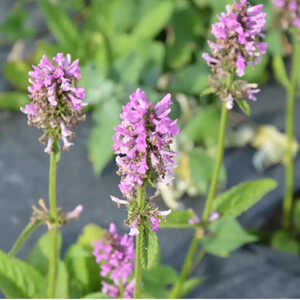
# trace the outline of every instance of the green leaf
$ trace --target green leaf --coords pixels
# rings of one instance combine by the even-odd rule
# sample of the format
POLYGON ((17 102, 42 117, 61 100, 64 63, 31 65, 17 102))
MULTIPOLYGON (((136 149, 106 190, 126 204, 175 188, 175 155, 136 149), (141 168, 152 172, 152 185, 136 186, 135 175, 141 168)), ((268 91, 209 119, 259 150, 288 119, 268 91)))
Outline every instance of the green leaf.
POLYGON ((213 93, 212 87, 208 87, 204 89, 200 94, 200 96, 203 96, 208 95, 213 93))
POLYGON ((84 296, 83 298, 94 299, 109 299, 110 297, 103 293, 99 292, 94 292, 96 293, 91 293, 84 296))
POLYGON ((179 294, 178 297, 182 298, 187 294, 194 289, 199 285, 205 280, 205 277, 201 276, 202 277, 192 278, 191 278, 185 281, 182 286, 179 294))
POLYGON ((294 227, 295 225, 296 232, 300 232, 300 199, 297 199, 295 202, 295 206, 293 211, 294 227))
MULTIPOLYGON (((40 272, 41 274, 46 275, 48 274, 48 270, 49 258, 51 254, 50 243, 50 234, 51 233, 47 232, 40 238, 39 238, 37 242, 28 256, 28 262, 40 272)), ((57 254, 59 257, 62 242, 62 238, 61 234, 58 230, 56 235, 57 243, 56 241, 57 249, 57 254)))
MULTIPOLYGON (((66 265, 69 273, 70 298, 77 298, 82 297, 87 294, 99 291, 101 279, 99 271, 99 267, 92 253, 91 245, 87 247, 86 241, 82 244, 75 244, 70 247, 67 251, 66 255, 64 259, 66 265)), ((100 239, 98 234, 98 236, 96 240, 100 239)), ((94 238, 91 239, 94 240, 94 238)))
POLYGON ((271 244, 272 248, 273 248, 280 251, 289 253, 294 254, 298 254, 300 249, 299 244, 299 242, 292 237, 291 233, 287 232, 283 230, 279 230, 274 233, 272 237, 271 244))
POLYGON ((236 101, 236 102, 241 110, 248 116, 250 116, 251 112, 250 106, 247 100, 244 100, 240 99, 236 101))
POLYGON ((260 84, 265 83, 268 79, 269 76, 268 71, 268 66, 269 58, 268 54, 264 54, 266 55, 263 55, 261 61, 255 67, 253 66, 247 66, 245 70, 245 74, 244 79, 247 81, 251 82, 260 83, 260 84))
POLYGON ((5 253, 0 250, 0 289, 7 298, 42 298, 46 297, 46 292, 47 288, 45 279, 38 271, 28 264, 18 259, 10 257, 5 253))
POLYGON ((141 17, 139 22, 135 25, 135 29, 132 34, 141 39, 153 39, 164 27, 170 19, 174 6, 174 2, 170 0, 165 0, 163 1, 157 0, 151 2, 151 8, 141 17))
POLYGON ((69 287, 68 283, 69 277, 67 269, 65 264, 63 261, 59 261, 57 266, 56 283, 55 294, 55 298, 60 298, 65 299, 69 298, 69 287))
POLYGON ((52 3, 48 0, 38 0, 39 4, 45 16, 48 25, 51 31, 59 43, 60 43, 65 47, 74 51, 78 47, 78 43, 81 41, 81 37, 74 23, 70 19, 68 15, 61 9, 56 5, 52 3))
POLYGON ((28 97, 25 93, 17 92, 3 92, 1 93, 0 94, 0 109, 7 109, 17 111, 19 111, 20 107, 23 106, 29 102, 29 98, 28 97))
MULTIPOLYGON (((40 272, 43 276, 48 276, 49 260, 51 255, 50 240, 50 232, 47 232, 39 239, 34 247, 28 256, 28 262, 40 272)), ((55 298, 68 298, 68 274, 65 266, 62 261, 58 260, 57 269, 55 288, 55 298)), ((62 240, 62 236, 60 232, 61 231, 57 231, 56 237, 57 241, 56 240, 57 250, 57 255, 59 258, 61 248, 62 240)))
POLYGON ((94 168, 95 173, 99 174, 103 169, 107 163, 111 160, 113 156, 113 152, 112 148, 113 144, 113 140, 112 137, 114 133, 114 128, 119 122, 119 114, 121 109, 119 102, 115 99, 108 99, 110 100, 104 103, 94 112, 93 116, 96 123, 90 134, 87 145, 88 149, 89 159, 92 163, 94 168))
POLYGON ((218 134, 218 121, 220 117, 219 111, 215 105, 214 105, 203 108, 205 109, 199 111, 194 114, 193 118, 190 119, 183 130, 183 133, 190 141, 195 142, 210 144, 215 145, 217 140, 218 134))
POLYGON ((218 211, 223 217, 227 217, 234 218, 238 216, 242 213, 247 210, 251 207, 257 202, 267 193, 272 190, 276 188, 277 184, 273 179, 262 179, 260 180, 244 182, 232 188, 226 192, 220 195, 214 200, 213 209, 218 211))
POLYGON ((167 217, 166 222, 161 222, 160 227, 163 228, 187 228, 194 227, 193 225, 189 224, 189 220, 195 217, 195 213, 191 210, 183 210, 181 211, 172 211, 167 217))
POLYGON ((28 81, 28 73, 31 69, 29 65, 26 63, 22 61, 13 61, 7 63, 4 68, 4 72, 5 76, 8 80, 15 88, 23 91, 27 91, 28 81))
POLYGON ((283 86, 287 88, 289 88, 290 84, 283 59, 281 56, 277 55, 272 58, 272 65, 275 77, 278 82, 283 86))
POLYGON ((78 241, 77 242, 79 245, 86 246, 91 248, 92 247, 92 243, 98 240, 105 231, 105 230, 98 226, 94 224, 89 224, 85 226, 84 226, 82 234, 78 237, 78 241))
POLYGON ((235 219, 226 218, 222 218, 218 220, 211 223, 207 228, 212 232, 212 236, 208 235, 204 236, 200 241, 202 244, 206 252, 222 257, 226 257, 234 250, 240 247, 245 244, 256 241, 258 238, 245 232, 239 224, 235 219))
POLYGON ((168 293, 167 288, 168 285, 173 284, 177 281, 178 277, 177 273, 172 267, 163 265, 158 265, 152 269, 143 271, 143 278, 142 297, 147 298, 167 298, 168 293))
POLYGON ((142 236, 142 264, 144 269, 150 269, 159 263, 160 257, 160 250, 157 236, 155 232, 151 231, 148 227, 144 226, 143 226, 140 233, 142 236))
POLYGON ((268 44, 268 51, 273 55, 275 55, 282 56, 284 53, 282 44, 281 31, 279 30, 272 29, 271 31, 270 29, 267 35, 266 41, 268 44))

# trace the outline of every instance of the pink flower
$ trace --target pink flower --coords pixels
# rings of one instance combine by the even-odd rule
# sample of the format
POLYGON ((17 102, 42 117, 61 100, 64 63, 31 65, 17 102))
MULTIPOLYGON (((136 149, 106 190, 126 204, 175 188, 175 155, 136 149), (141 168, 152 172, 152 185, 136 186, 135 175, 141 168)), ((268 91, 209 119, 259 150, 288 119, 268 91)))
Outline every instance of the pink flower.
POLYGON ((135 260, 134 243, 133 238, 127 235, 120 236, 117 232, 115 224, 111 223, 108 232, 101 237, 101 239, 94 243, 94 247, 93 254, 96 258, 96 262, 100 265, 100 275, 111 280, 112 284, 102 281, 102 292, 111 297, 120 297, 120 282, 122 283, 123 295, 124 298, 132 298, 133 296, 135 285, 135 280, 130 280, 135 266, 135 260))
POLYGON ((294 26, 299 29, 300 29, 300 5, 299 1, 295 0, 272 0, 273 4, 275 5, 278 10, 279 14, 278 15, 278 19, 281 23, 283 29, 287 30, 290 26, 294 26))
POLYGON ((143 185, 151 172, 154 181, 162 181, 173 176, 171 170, 175 166, 173 160, 175 153, 171 151, 170 146, 174 137, 178 133, 178 129, 176 125, 176 120, 174 121, 169 117, 171 101, 171 95, 167 94, 164 98, 155 105, 147 101, 145 93, 138 88, 136 92, 130 95, 130 100, 123 108, 121 115, 121 124, 115 128, 114 142, 113 149, 117 155, 116 160, 119 169, 118 173, 121 177, 121 181, 119 187, 123 195, 129 199, 136 193, 137 189, 143 185))
POLYGON ((33 101, 21 108, 21 111, 27 115, 29 125, 32 125, 44 131, 44 133, 40 140, 44 145, 48 139, 48 145, 44 151, 48 153, 52 153, 51 145, 55 140, 62 139, 65 151, 73 144, 67 139, 73 138, 73 134, 70 129, 75 127, 77 123, 85 118, 82 108, 88 104, 83 101, 85 96, 84 89, 77 87, 77 82, 80 77, 79 61, 75 60, 72 64, 70 53, 65 56, 59 52, 51 61, 44 55, 37 66, 33 66, 33 70, 29 71, 29 81, 30 85, 28 88, 29 96, 33 101))

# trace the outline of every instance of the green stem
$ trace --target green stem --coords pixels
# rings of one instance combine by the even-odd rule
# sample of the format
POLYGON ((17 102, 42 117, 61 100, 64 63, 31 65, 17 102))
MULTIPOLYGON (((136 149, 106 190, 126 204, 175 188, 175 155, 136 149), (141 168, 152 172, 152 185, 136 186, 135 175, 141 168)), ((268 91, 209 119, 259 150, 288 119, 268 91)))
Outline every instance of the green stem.
POLYGON ((295 98, 295 94, 298 71, 298 66, 300 62, 298 55, 300 44, 296 41, 294 41, 293 57, 292 62, 292 69, 290 79, 290 85, 287 89, 287 96, 286 119, 286 133, 288 141, 287 142, 286 160, 285 169, 285 194, 283 204, 283 216, 282 223, 284 228, 289 229, 291 225, 292 210, 293 202, 294 180, 294 162, 293 153, 294 131, 294 116, 295 98))
POLYGON ((188 275, 193 264, 193 259, 197 250, 199 243, 200 240, 196 234, 195 234, 192 241, 185 260, 184 263, 180 276, 176 283, 172 289, 169 295, 169 298, 174 299, 178 298, 182 289, 182 287, 188 275))
POLYGON ((224 149, 224 139, 226 130, 227 112, 226 104, 224 101, 222 104, 221 117, 219 131, 219 135, 217 153, 216 161, 212 178, 208 195, 205 206, 204 212, 203 213, 202 220, 205 224, 207 222, 211 213, 213 205, 213 201, 215 194, 218 182, 220 171, 222 164, 224 149))
MULTIPOLYGON (((135 285, 134 298, 136 299, 141 297, 142 277, 142 255, 143 237, 143 233, 141 229, 140 232, 136 237, 136 256, 135 273, 135 277, 136 281, 135 285)), ((138 197, 137 199, 138 207, 139 209, 143 209, 145 202, 145 185, 144 185, 139 189, 138 193, 138 197)), ((140 227, 143 226, 142 224, 140 227)))
MULTIPOLYGON (((207 222, 211 213, 213 205, 213 199, 216 191, 220 170, 222 164, 224 149, 224 140, 226 128, 227 114, 227 110, 225 101, 222 104, 220 125, 219 130, 218 146, 217 151, 217 156, 214 170, 211 183, 203 214, 202 219, 204 226, 207 222)), ((187 277, 189 274, 192 264, 194 258, 199 244, 201 239, 197 235, 197 230, 191 244, 182 269, 180 276, 178 280, 171 291, 169 298, 177 298, 187 277)), ((228 79, 228 88, 231 84, 231 76, 228 79)))
POLYGON ((36 221, 33 223, 31 222, 27 224, 27 225, 23 230, 16 241, 11 249, 8 254, 11 257, 15 256, 27 240, 36 229, 41 225, 41 221, 36 221))
POLYGON ((56 200, 56 155, 51 153, 50 158, 49 181, 49 198, 51 222, 54 226, 50 231, 50 256, 49 263, 48 286, 48 298, 55 298, 55 281, 56 277, 57 257, 57 250, 56 235, 57 231, 56 226, 57 215, 56 200))

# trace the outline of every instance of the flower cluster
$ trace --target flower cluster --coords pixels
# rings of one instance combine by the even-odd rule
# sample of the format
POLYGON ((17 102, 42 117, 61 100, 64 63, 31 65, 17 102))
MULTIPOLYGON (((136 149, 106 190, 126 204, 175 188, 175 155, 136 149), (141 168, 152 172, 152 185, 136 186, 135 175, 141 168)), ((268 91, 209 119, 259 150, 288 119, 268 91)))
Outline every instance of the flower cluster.
POLYGON ((300 29, 300 4, 299 0, 272 0, 273 3, 277 8, 279 12, 279 19, 281 20, 281 24, 284 29, 288 29, 290 26, 294 26, 299 29, 300 29))
POLYGON ((130 237, 126 234, 122 236, 118 235, 115 224, 111 223, 108 232, 104 233, 100 240, 94 243, 94 249, 93 253, 96 259, 96 261, 100 266, 101 270, 100 275, 111 280, 112 284, 102 281, 102 292, 110 297, 127 298, 132 298, 133 296, 135 285, 135 279, 128 281, 134 269, 135 261, 134 242, 132 237, 130 237))
POLYGON ((117 155, 116 161, 118 166, 118 173, 121 177, 121 181, 119 187, 123 195, 129 199, 136 195, 137 189, 143 185, 147 179, 153 182, 160 181, 169 182, 172 178, 171 169, 175 167, 173 160, 175 154, 171 149, 172 138, 179 132, 176 126, 176 120, 174 121, 168 116, 171 110, 170 105, 172 104, 171 95, 167 94, 162 100, 155 105, 147 101, 145 93, 138 88, 136 92, 130 95, 130 100, 123 108, 121 115, 122 123, 115 128, 114 142, 113 149, 117 155))
POLYGON ((221 100, 226 101, 228 110, 233 107, 234 99, 239 99, 248 98, 256 101, 255 94, 259 92, 256 84, 249 84, 242 80, 234 80, 235 75, 242 77, 245 73, 245 69, 247 65, 256 65, 260 60, 262 55, 265 54, 268 44, 262 41, 264 37, 263 31, 266 23, 266 14, 262 11, 263 6, 262 4, 251 6, 247 0, 240 0, 240 3, 236 2, 232 5, 227 5, 226 12, 222 13, 218 18, 219 22, 213 24, 211 32, 215 38, 215 42, 209 40, 208 43, 212 54, 203 53, 203 57, 211 69, 213 74, 210 79, 210 84, 214 92, 220 96, 221 100))
POLYGON ((153 232, 159 230, 160 224, 162 220, 166 221, 166 217, 171 213, 171 210, 160 211, 152 206, 149 199, 144 207, 141 212, 137 206, 136 202, 123 200, 113 196, 111 196, 112 201, 118 204, 118 206, 123 205, 128 206, 128 219, 126 223, 130 228, 129 236, 135 236, 139 234, 139 230, 138 228, 141 224, 145 224, 145 222, 149 222, 153 232))
POLYGON ((65 151, 73 144, 70 140, 72 140, 74 134, 71 130, 76 126, 78 122, 85 119, 82 107, 88 104, 83 101, 85 94, 85 89, 76 87, 78 81, 81 77, 78 59, 71 63, 70 53, 65 56, 59 52, 50 62, 47 56, 43 56, 40 62, 37 66, 33 66, 33 70, 29 72, 31 86, 28 86, 29 96, 33 101, 21 108, 21 111, 27 115, 29 125, 35 126, 39 129, 43 129, 44 133, 40 139, 41 143, 45 144, 48 138, 48 143, 45 152, 52 154, 55 141, 62 139, 65 151))

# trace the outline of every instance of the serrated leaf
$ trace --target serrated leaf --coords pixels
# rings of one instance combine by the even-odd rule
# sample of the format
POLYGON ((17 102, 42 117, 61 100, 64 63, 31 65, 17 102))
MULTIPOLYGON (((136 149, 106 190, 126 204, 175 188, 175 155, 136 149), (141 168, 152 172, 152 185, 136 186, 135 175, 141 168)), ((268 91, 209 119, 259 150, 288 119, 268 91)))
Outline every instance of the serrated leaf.
POLYGON ((282 85, 287 88, 289 88, 290 84, 286 70, 284 62, 281 56, 277 55, 272 58, 272 65, 275 77, 278 82, 282 85))
POLYGON ((78 46, 79 41, 81 41, 81 37, 77 29, 75 24, 71 21, 68 15, 59 7, 48 0, 38 0, 39 4, 45 16, 48 25, 51 31, 57 40, 61 44, 68 49, 76 50, 78 46))
POLYGON ((113 152, 112 148, 113 144, 114 127, 120 122, 119 118, 119 114, 121 110, 119 102, 115 99, 108 99, 110 100, 104 103, 94 112, 93 116, 96 122, 95 126, 93 128, 89 137, 87 146, 88 150, 89 158, 93 165, 96 174, 100 174, 103 169, 107 163, 111 160, 113 156, 113 152))
POLYGON ((8 255, 0 250, 0 289, 7 298, 42 298, 46 297, 46 292, 47 288, 45 278, 35 269, 27 263, 16 258, 8 257, 8 255))
POLYGON ((140 231, 142 243, 141 244, 141 250, 142 256, 141 254, 143 268, 146 269, 150 269, 152 268, 159 263, 160 257, 160 250, 158 240, 156 233, 150 230, 147 226, 143 226, 140 231))
POLYGON ((79 245, 86 246, 91 248, 92 247, 92 243, 98 240, 105 231, 105 230, 98 226, 98 225, 93 224, 89 224, 85 226, 84 225, 83 231, 78 238, 77 242, 79 245))
POLYGON ((13 86, 17 89, 24 91, 24 92, 27 91, 28 81, 28 72, 30 71, 31 67, 26 63, 22 61, 13 61, 7 63, 4 68, 4 72, 5 76, 12 85, 13 86))
POLYGON ((233 218, 237 217, 256 203, 267 193, 272 190, 276 188, 277 184, 273 179, 262 179, 260 180, 244 182, 232 188, 226 192, 218 196, 214 201, 213 206, 213 210, 217 211, 224 217, 228 217, 233 218))
MULTIPOLYGON (((72 298, 87 297, 83 295, 93 292, 97 292, 99 290, 101 279, 99 271, 99 267, 92 253, 91 247, 87 247, 86 241, 87 243, 86 237, 83 244, 74 244, 68 249, 64 259, 66 265, 69 273, 69 277, 70 297, 72 298)), ((99 239, 99 235, 97 233, 97 240, 99 239)), ((83 242, 82 238, 80 242, 83 242)), ((94 238, 91 239, 94 240, 94 238)))
POLYGON ((179 294, 178 297, 182 298, 187 294, 197 287, 199 285, 205 280, 205 277, 203 276, 195 278, 191 278, 185 281, 182 286, 179 294))
POLYGON ((218 220, 211 223, 208 227, 209 231, 212 233, 203 237, 200 241, 204 248, 206 252, 222 257, 226 257, 234 250, 240 247, 245 244, 256 241, 257 237, 249 234, 245 231, 242 228, 239 224, 235 219, 227 218, 222 218, 218 220))
POLYGON ((28 97, 25 93, 17 92, 4 92, 0 93, 0 109, 6 109, 15 111, 19 111, 20 108, 29 102, 29 98, 28 97))
POLYGON ((191 210, 184 210, 180 211, 172 211, 168 216, 167 215, 166 222, 162 221, 160 225, 161 228, 186 228, 193 227, 193 225, 189 224, 189 220, 195 217, 195 213, 191 210))
POLYGON ((279 230, 274 233, 272 237, 271 244, 272 248, 273 248, 280 251, 289 253, 294 254, 298 254, 300 250, 300 247, 299 242, 292 237, 291 233, 287 232, 283 230, 279 230))
POLYGON ((140 39, 151 39, 155 37, 164 27, 170 19, 174 6, 174 2, 169 0, 159 1, 161 0, 152 1, 152 9, 148 10, 145 14, 136 25, 133 34, 140 39))
POLYGON ((248 116, 249 116, 251 115, 251 111, 250 106, 247 100, 239 99, 240 100, 236 100, 236 102, 241 110, 248 116))

